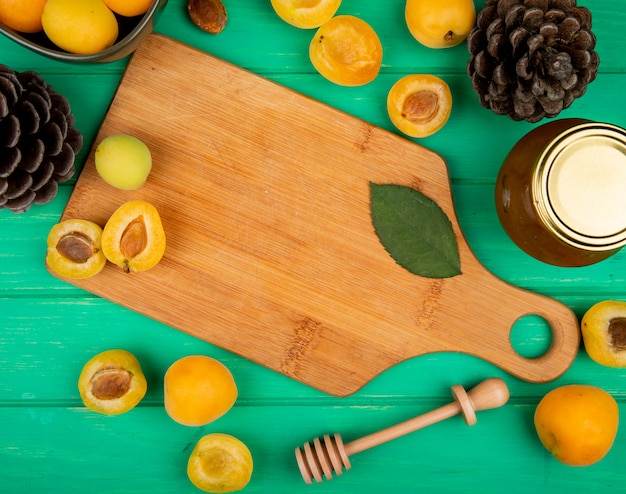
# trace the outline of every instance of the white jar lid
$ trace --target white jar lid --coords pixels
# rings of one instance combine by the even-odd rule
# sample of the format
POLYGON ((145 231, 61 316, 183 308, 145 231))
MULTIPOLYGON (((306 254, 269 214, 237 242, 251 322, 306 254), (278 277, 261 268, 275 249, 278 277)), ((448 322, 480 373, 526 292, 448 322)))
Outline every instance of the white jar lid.
POLYGON ((626 131, 618 127, 606 124, 588 123, 573 127, 555 138, 539 159, 533 182, 533 195, 538 212, 548 227, 562 240, 579 248, 595 250, 613 249, 626 244, 626 131))

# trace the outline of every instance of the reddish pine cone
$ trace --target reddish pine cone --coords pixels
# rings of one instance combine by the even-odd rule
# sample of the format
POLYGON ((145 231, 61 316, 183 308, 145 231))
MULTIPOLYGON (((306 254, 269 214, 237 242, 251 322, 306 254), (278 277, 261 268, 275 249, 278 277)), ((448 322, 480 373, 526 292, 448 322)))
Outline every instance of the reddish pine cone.
POLYGON ((6 208, 14 212, 19 213, 27 211, 32 204, 43 204, 53 200, 58 190, 58 183, 68 181, 75 173, 74 163, 76 155, 82 146, 83 140, 81 133, 74 127, 75 121, 66 98, 52 89, 39 75, 33 72, 16 73, 4 65, 0 65, 0 209, 6 208))
POLYGON ((497 114, 508 114, 512 119, 536 122, 545 117, 553 117, 585 93, 588 84, 596 78, 599 62, 598 54, 594 50, 597 41, 591 30, 592 18, 591 13, 587 8, 576 5, 576 0, 488 0, 477 16, 477 24, 468 37, 468 48, 471 56, 466 69, 482 105, 497 114))

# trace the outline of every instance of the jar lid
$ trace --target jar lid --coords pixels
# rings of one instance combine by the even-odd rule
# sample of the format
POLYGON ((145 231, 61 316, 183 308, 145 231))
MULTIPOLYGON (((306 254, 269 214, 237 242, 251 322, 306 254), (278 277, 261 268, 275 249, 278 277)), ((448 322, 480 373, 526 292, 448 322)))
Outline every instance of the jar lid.
POLYGON ((539 158, 533 181, 533 195, 538 212, 544 222, 558 238, 573 246, 590 250, 600 250, 613 249, 626 244, 626 131, 616 126, 596 123, 586 123, 575 126, 560 134, 549 144, 539 158))

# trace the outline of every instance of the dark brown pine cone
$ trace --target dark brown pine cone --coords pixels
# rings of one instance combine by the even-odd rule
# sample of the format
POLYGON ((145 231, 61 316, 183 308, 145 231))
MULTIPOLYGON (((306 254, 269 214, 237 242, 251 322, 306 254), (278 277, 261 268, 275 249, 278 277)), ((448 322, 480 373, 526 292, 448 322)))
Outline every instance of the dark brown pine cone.
POLYGON ((471 55, 467 69, 474 91, 479 95, 480 104, 498 114, 507 114, 515 120, 538 121, 545 117, 553 117, 585 93, 588 84, 596 78, 599 62, 598 54, 594 51, 596 39, 591 31, 592 17, 588 8, 576 5, 576 0, 487 0, 477 19, 477 24, 468 37, 468 48, 471 55))
POLYGON ((5 208, 17 213, 25 212, 33 204, 43 204, 53 200, 58 190, 58 183, 67 181, 75 174, 75 156, 82 147, 83 139, 81 133, 74 127, 75 120, 66 98, 52 89, 39 75, 33 72, 16 73, 4 65, 0 65, 0 209, 5 208))

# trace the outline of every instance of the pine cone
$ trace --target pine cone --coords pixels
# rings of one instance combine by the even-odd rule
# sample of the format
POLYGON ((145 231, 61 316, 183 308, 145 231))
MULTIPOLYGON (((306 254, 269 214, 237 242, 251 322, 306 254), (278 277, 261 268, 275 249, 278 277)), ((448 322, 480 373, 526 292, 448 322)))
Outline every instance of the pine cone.
POLYGON ((592 17, 588 8, 576 5, 576 0, 487 0, 477 19, 477 24, 468 37, 468 48, 471 55, 467 68, 474 91, 479 95, 480 104, 498 114, 507 114, 515 120, 538 121, 545 117, 553 117, 585 93, 588 84, 596 78, 599 62, 598 54, 594 51, 596 39, 591 31, 592 17))
POLYGON ((19 73, 13 71, 4 65, 0 65, 0 209, 5 208, 17 213, 26 212, 33 203, 42 204, 49 202, 57 195, 58 183, 68 181, 75 173, 75 156, 82 146, 83 140, 81 133, 74 127, 75 120, 67 100, 64 96, 56 92, 37 74, 31 71, 19 73))

